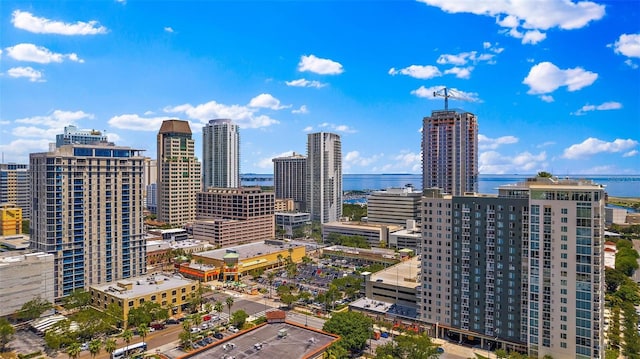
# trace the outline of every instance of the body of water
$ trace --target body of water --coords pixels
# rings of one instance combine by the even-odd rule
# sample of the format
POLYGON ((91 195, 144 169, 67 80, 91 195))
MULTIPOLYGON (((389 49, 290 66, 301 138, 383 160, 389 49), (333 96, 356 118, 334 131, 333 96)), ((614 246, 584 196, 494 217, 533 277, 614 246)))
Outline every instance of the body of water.
MULTIPOLYGON (((380 190, 394 187, 396 188, 411 185, 417 190, 422 190, 422 178, 421 174, 345 174, 343 177, 343 191, 350 191, 363 190, 361 191, 380 190)), ((606 191, 610 196, 621 197, 640 197, 640 175, 631 176, 627 175, 595 175, 587 176, 568 176, 572 178, 590 179, 599 184, 605 185, 606 191)), ((521 182, 533 175, 480 175, 478 185, 478 193, 489 194, 497 194, 499 186, 521 182)), ((241 176, 242 186, 273 186, 273 174, 245 174, 241 176)))

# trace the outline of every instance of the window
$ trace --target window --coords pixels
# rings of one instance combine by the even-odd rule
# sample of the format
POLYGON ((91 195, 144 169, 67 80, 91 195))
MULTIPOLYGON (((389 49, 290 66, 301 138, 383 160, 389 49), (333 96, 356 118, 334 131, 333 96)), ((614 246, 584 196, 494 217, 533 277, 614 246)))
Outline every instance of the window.
POLYGON ((129 307, 133 307, 134 303, 134 301, 129 301, 128 304, 129 307))

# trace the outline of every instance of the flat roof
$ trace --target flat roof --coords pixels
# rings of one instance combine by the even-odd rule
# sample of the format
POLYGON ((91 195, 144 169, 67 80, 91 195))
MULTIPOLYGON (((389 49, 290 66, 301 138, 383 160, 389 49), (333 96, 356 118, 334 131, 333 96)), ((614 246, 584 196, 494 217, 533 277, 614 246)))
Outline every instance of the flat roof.
POLYGON ((364 297, 366 298, 361 298, 349 304, 349 308, 352 309, 386 315, 402 319, 415 320, 418 318, 417 308, 405 306, 397 304, 385 302, 379 300, 375 300, 364 297))
POLYGON ((393 224, 381 224, 364 222, 356 221, 358 222, 342 221, 343 222, 337 221, 333 221, 335 222, 330 222, 322 224, 323 228, 325 227, 342 228, 356 228, 360 230, 366 230, 370 231, 375 230, 380 230, 384 227, 388 227, 390 231, 397 230, 403 228, 403 225, 393 224))
POLYGON ((178 275, 152 274, 154 275, 143 276, 125 279, 98 286, 91 286, 92 289, 108 293, 120 299, 128 299, 168 290, 196 283, 196 281, 185 279, 178 275), (118 286, 118 283, 132 283, 132 290, 124 290, 124 288, 118 286))
POLYGON ((415 256, 407 260, 399 262, 399 263, 377 272, 371 275, 370 280, 372 282, 377 282, 381 279, 384 284, 413 289, 419 286, 418 278, 420 274, 420 268, 418 267, 420 263, 419 256, 415 256))
POLYGON ((264 324, 251 330, 241 332, 225 340, 215 342, 194 354, 183 356, 190 358, 222 358, 225 354, 241 358, 257 357, 262 358, 276 358, 299 359, 305 358, 315 352, 320 352, 338 338, 328 333, 287 322, 279 323, 264 324), (235 343, 235 348, 228 350, 223 349, 226 343, 235 343), (277 335, 281 329, 285 329, 287 333, 286 337, 281 338, 277 335), (253 346, 258 343, 262 344, 262 348, 258 350, 253 346))
POLYGON ((235 246, 228 248, 224 248, 197 253, 196 255, 199 256, 213 259, 222 260, 229 249, 235 250, 239 256, 239 260, 243 260, 255 257, 259 255, 263 255, 285 251, 289 248, 293 248, 302 247, 302 246, 290 243, 285 243, 281 245, 272 245, 261 241, 259 242, 254 242, 235 246))

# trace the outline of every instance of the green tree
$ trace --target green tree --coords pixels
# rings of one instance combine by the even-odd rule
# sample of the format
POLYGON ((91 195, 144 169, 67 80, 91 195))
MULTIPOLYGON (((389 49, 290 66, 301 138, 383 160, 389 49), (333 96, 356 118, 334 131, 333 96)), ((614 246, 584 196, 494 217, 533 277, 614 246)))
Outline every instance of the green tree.
POLYGON ((35 298, 23 304, 23 305, 17 314, 17 318, 23 320, 32 320, 37 318, 41 316, 44 312, 53 308, 52 304, 39 296, 35 298))
POLYGON ((326 358, 329 359, 346 359, 350 357, 349 355, 349 351, 346 349, 338 342, 339 343, 335 343, 328 348, 326 354, 326 358))
POLYGON ((143 343, 144 342, 147 335, 149 334, 150 330, 147 324, 141 324, 137 329, 139 334, 142 339, 143 343))
POLYGON ((88 349, 90 353, 92 358, 95 358, 100 352, 102 348, 102 343, 99 339, 95 339, 90 342, 89 341, 88 349))
POLYGON ((624 283, 626 277, 624 273, 618 269, 606 268, 605 271, 605 280, 608 293, 614 293, 618 289, 620 285, 624 283))
POLYGON ((104 341, 104 348, 107 353, 111 356, 112 353, 116 350, 117 346, 116 342, 114 339, 110 338, 104 341))
POLYGON ((123 316, 124 316, 122 307, 117 304, 119 303, 109 303, 104 311, 107 318, 111 325, 119 327, 123 324, 123 316))
POLYGON ((0 316, 0 352, 4 352, 7 344, 11 341, 15 332, 14 328, 6 318, 0 316))
POLYGON ((122 332, 121 336, 125 342, 128 347, 133 337, 133 333, 131 330, 127 329, 122 332))
POLYGON ((346 312, 340 312, 333 314, 331 318, 324 323, 323 330, 332 333, 340 335, 340 346, 353 353, 358 352, 364 349, 367 341, 371 337, 373 321, 365 315, 358 312, 348 311, 346 312))
POLYGON ((233 297, 227 297, 225 301, 229 312, 229 321, 231 318, 231 309, 234 303, 234 301, 233 297))
POLYGON ((30 234, 30 221, 28 220, 22 220, 22 234, 30 234))
POLYGON ((82 350, 80 344, 76 342, 74 342, 70 344, 66 350, 66 351, 69 356, 69 358, 73 358, 74 359, 78 358, 82 350))
POLYGON ((220 314, 223 310, 224 306, 222 302, 218 301, 216 301, 213 306, 214 310, 218 313, 218 317, 220 314))
POLYGON ((507 351, 501 348, 495 351, 496 357, 499 359, 505 359, 509 356, 508 355, 507 351))
POLYGON ((135 327, 139 327, 140 325, 144 324, 148 325, 152 320, 151 313, 145 310, 144 306, 141 306, 137 308, 130 308, 127 318, 127 326, 135 327))
POLYGON ((275 276, 275 272, 271 271, 267 273, 267 281, 269 285, 269 298, 271 298, 271 292, 275 276))
POLYGON ((545 178, 549 178, 553 177, 551 173, 545 171, 541 171, 537 173, 537 177, 545 178))
POLYGON ((236 311, 232 314, 231 320, 232 324, 238 328, 242 328, 245 324, 246 320, 249 316, 244 310, 240 310, 236 311))
POLYGON ((66 309, 71 309, 82 308, 86 307, 90 304, 91 300, 91 294, 83 289, 76 289, 69 295, 63 298, 63 304, 66 309))

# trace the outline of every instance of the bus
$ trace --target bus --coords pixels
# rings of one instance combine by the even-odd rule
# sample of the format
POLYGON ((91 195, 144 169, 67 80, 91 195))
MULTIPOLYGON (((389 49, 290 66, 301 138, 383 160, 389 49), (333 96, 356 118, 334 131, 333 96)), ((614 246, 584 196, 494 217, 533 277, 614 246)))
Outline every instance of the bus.
POLYGON ((121 359, 128 358, 135 354, 145 352, 147 349, 147 343, 143 342, 132 344, 122 348, 117 349, 111 354, 111 359, 121 359))

